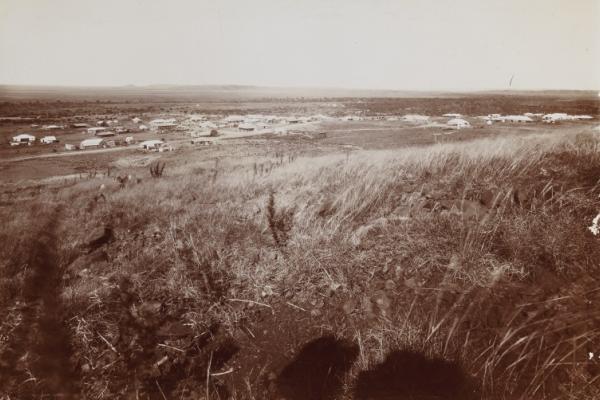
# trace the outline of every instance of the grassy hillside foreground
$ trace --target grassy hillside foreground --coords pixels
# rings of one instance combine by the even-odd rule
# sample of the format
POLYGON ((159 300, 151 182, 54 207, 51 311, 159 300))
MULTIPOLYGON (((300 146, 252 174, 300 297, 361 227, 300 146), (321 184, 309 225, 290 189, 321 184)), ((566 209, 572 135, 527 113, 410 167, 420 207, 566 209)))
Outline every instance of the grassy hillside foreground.
POLYGON ((263 170, 247 159, 209 167, 167 164, 162 177, 119 182, 113 178, 97 177, 59 186, 37 187, 3 192, 0 215, 0 310, 0 390, 12 399, 41 398, 59 394, 64 398, 243 399, 377 399, 400 398, 423 399, 600 399, 600 238, 588 228, 600 210, 600 139, 590 135, 564 137, 515 137, 397 151, 364 151, 307 158, 282 157, 263 170))

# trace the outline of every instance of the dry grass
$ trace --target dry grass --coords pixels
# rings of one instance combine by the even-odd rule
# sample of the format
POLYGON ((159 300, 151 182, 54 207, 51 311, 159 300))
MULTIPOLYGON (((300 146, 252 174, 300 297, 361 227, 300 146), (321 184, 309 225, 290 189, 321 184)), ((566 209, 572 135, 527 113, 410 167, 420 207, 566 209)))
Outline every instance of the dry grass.
MULTIPOLYGON (((241 327, 253 325, 257 306, 277 316, 284 301, 313 313, 311 322, 359 344, 358 360, 345 380, 344 396, 350 397, 357 374, 381 362, 393 349, 404 349, 459 362, 473 381, 479 397, 493 399, 598 398, 600 378, 598 361, 588 361, 588 351, 600 352, 600 314, 594 305, 599 299, 600 245, 586 228, 599 210, 600 142, 594 136, 508 138, 394 151, 361 151, 314 157, 262 158, 191 163, 170 168, 168 176, 122 184, 110 178, 93 178, 68 186, 45 190, 25 200, 26 193, 2 211, 1 251, 2 305, 6 317, 1 329, 0 354, 14 354, 16 365, 4 365, 5 371, 19 366, 2 388, 11 395, 40 396, 47 390, 34 361, 19 359, 28 344, 18 345, 12 333, 19 325, 21 311, 10 299, 21 298, 27 271, 27 255, 54 206, 63 206, 56 243, 62 273, 61 298, 74 349, 72 361, 80 383, 77 389, 86 397, 105 398, 154 393, 158 385, 172 397, 206 395, 194 371, 206 371, 204 348, 188 352, 189 338, 157 339, 151 333, 170 320, 182 321, 192 337, 201 337, 218 325, 225 336, 235 338, 241 327), (89 232, 108 223, 115 232, 115 240, 105 245, 101 253, 83 254, 89 232), (166 353, 172 366, 166 372, 154 366, 166 353), (185 361, 160 345, 184 349, 185 361), (160 304, 160 313, 139 311, 160 304), (251 309, 231 299, 257 303, 251 309), (256 164, 270 164, 258 174, 256 164), (492 192, 492 203, 484 204, 492 192)), ((233 396, 243 399, 260 392, 259 383, 248 383, 246 389, 236 388, 233 396)))

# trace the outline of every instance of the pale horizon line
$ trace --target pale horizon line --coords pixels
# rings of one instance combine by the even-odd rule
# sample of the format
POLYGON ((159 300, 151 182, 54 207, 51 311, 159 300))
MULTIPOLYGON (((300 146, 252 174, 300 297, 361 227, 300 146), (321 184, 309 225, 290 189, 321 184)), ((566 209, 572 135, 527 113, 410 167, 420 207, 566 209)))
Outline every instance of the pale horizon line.
POLYGON ((192 83, 188 84, 180 83, 164 83, 107 85, 99 84, 76 84, 26 83, 0 83, 0 87, 20 87, 43 88, 55 88, 82 89, 86 88, 105 89, 132 88, 145 88, 168 87, 172 88, 201 87, 231 87, 265 89, 339 90, 352 91, 373 91, 429 93, 443 92, 452 93, 506 92, 540 92, 553 91, 586 92, 596 92, 600 95, 600 88, 591 88, 587 89, 551 87, 545 88, 515 88, 511 87, 505 88, 464 89, 454 88, 424 89, 410 89, 363 87, 335 86, 301 85, 266 85, 242 83, 192 83))

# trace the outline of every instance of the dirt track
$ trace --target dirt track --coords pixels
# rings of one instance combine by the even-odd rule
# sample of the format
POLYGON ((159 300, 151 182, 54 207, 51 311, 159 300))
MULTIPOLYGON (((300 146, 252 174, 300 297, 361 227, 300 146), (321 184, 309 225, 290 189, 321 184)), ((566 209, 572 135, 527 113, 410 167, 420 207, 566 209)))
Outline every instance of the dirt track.
MULTIPOLYGON (((131 150, 139 150, 138 146, 124 146, 122 147, 116 147, 100 149, 88 150, 65 151, 54 153, 48 153, 26 156, 3 159, 0 159, 0 163, 5 162, 15 162, 46 158, 66 157, 73 156, 95 154, 107 153, 131 150)), ((219 138, 224 140, 229 139, 236 139, 250 137, 265 134, 261 131, 254 132, 244 132, 228 134, 219 138)), ((169 140, 168 143, 173 144, 184 143, 189 142, 190 139, 186 138, 178 138, 180 139, 169 140)))
POLYGON ((8 370, 0 370, 0 374, 6 379, 5 384, 12 382, 20 382, 19 389, 26 397, 35 393, 57 395, 63 398, 72 398, 77 391, 76 385, 78 380, 71 359, 73 353, 70 341, 70 334, 64 319, 64 309, 60 295, 61 274, 57 249, 56 227, 60 210, 57 210, 39 232, 38 240, 30 256, 27 264, 28 270, 23 289, 22 299, 22 311, 23 319, 14 334, 10 349, 6 354, 8 370))
POLYGON ((91 150, 84 150, 64 152, 54 153, 48 153, 29 156, 18 157, 6 159, 0 159, 0 162, 14 162, 30 160, 34 159, 64 157, 81 155, 92 154, 104 153, 128 150, 133 150, 133 147, 116 147, 112 148, 101 149, 91 150))

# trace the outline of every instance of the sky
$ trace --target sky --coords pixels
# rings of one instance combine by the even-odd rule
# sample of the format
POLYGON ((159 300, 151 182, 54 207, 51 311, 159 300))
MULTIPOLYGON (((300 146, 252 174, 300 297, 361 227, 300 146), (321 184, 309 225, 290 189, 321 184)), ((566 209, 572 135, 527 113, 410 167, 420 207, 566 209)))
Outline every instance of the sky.
POLYGON ((0 84, 22 84, 104 86, 164 84, 237 84, 267 86, 329 87, 404 90, 566 89, 600 90, 600 0, 229 0, 0 0, 0 84))

